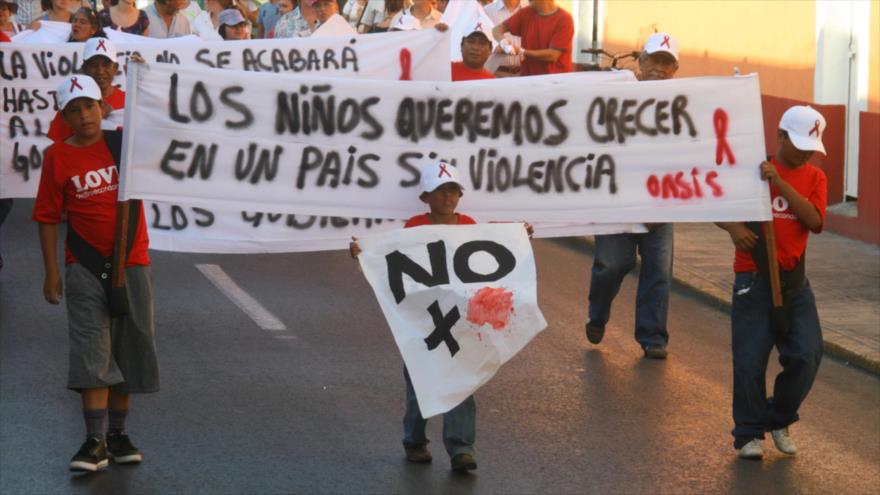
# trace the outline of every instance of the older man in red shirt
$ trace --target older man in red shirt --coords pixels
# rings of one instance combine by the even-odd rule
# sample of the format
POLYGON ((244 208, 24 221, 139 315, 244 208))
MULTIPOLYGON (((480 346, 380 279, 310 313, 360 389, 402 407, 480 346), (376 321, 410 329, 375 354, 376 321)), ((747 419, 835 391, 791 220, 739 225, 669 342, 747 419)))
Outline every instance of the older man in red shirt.
POLYGON ((492 51, 492 44, 488 37, 481 31, 474 31, 462 39, 461 46, 461 51, 463 60, 460 62, 453 62, 451 67, 452 81, 460 81, 486 79, 493 79, 496 77, 486 70, 484 66, 492 51))
POLYGON ((524 57, 521 66, 521 76, 572 72, 572 54, 574 30, 573 18, 569 13, 557 6, 555 0, 530 0, 530 5, 522 9, 493 29, 493 36, 499 41, 506 32, 522 37, 522 53, 524 57))

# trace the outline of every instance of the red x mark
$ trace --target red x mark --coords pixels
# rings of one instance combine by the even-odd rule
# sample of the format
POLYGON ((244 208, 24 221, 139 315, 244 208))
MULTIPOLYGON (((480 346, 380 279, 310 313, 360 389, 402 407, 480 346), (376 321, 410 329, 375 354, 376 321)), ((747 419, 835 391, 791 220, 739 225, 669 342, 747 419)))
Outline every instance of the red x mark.
POLYGON ((84 89, 78 82, 77 78, 73 77, 72 79, 71 77, 71 84, 68 92, 72 92, 75 88, 79 88, 80 90, 84 90, 84 89))
POLYGON ((661 46, 665 46, 669 49, 671 49, 670 40, 670 36, 668 35, 664 35, 664 38, 660 45, 661 46))
POLYGON ((439 164, 440 170, 438 174, 438 178, 442 177, 444 173, 445 175, 451 179, 452 177, 450 173, 446 168, 446 164, 442 163, 439 164))
POLYGON ((99 39, 98 42, 98 44, 96 48, 96 52, 98 50, 102 50, 107 53, 107 49, 105 45, 105 40, 101 39, 99 39))
POLYGON ((813 126, 812 130, 807 134, 812 136, 815 131, 816 137, 820 137, 819 136, 820 121, 816 119, 814 127, 813 126))

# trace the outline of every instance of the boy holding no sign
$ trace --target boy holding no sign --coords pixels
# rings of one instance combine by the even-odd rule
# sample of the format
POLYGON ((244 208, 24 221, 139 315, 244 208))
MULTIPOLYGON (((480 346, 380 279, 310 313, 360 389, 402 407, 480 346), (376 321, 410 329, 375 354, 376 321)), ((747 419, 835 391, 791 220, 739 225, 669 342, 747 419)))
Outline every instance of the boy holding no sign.
MULTIPOLYGON (((463 191, 456 167, 442 161, 425 166, 421 171, 420 185, 421 189, 420 200, 429 206, 430 212, 411 217, 405 224, 404 229, 426 225, 464 225, 477 224, 473 218, 455 211, 463 191)), ((475 425, 475 402, 472 395, 451 410, 443 414, 443 438, 445 447, 451 459, 452 471, 465 472, 478 468, 474 457, 475 425)), ((431 462, 432 456, 427 448, 428 440, 425 433, 427 422, 422 416, 413 386, 406 368, 404 368, 404 376, 406 383, 406 410, 404 418, 404 436, 403 441, 407 461, 418 463, 431 462)), ((351 257, 357 257, 361 251, 355 237, 350 245, 351 257)), ((527 230, 531 236, 532 228, 526 223, 527 230)))
POLYGON ((734 267, 735 275, 731 318, 734 374, 733 410, 735 426, 732 432, 740 458, 760 460, 763 456, 762 441, 766 432, 770 432, 776 448, 786 454, 794 455, 797 450, 787 428, 798 419, 798 410, 813 384, 823 353, 823 340, 813 293, 805 276, 804 261, 809 232, 821 233, 826 209, 827 181, 822 170, 807 162, 815 151, 826 153, 821 138, 826 126, 824 117, 810 106, 795 106, 784 112, 779 125, 776 157, 761 164, 761 176, 770 182, 776 250, 782 284, 783 306, 781 311, 772 308, 767 252, 764 238, 756 233, 757 227, 739 223, 717 224, 728 231, 736 248, 734 267), (770 353, 775 345, 783 371, 776 377, 772 398, 767 398, 765 376, 770 353))
POLYGON ((141 205, 131 207, 130 223, 125 270, 125 286, 120 294, 110 287, 117 218, 118 156, 111 149, 110 140, 119 134, 101 131, 102 93, 98 84, 89 76, 80 74, 65 78, 57 90, 60 113, 73 135, 49 146, 45 152, 39 187, 32 217, 39 224, 39 233, 45 269, 44 296, 50 304, 59 304, 64 292, 57 262, 58 225, 66 213, 68 224, 65 246, 65 278, 69 336, 69 361, 68 388, 80 393, 87 433, 85 441, 68 465, 72 471, 96 471, 107 467, 111 458, 117 463, 138 463, 143 457, 128 437, 125 426, 132 393, 149 393, 159 391, 158 369, 153 322, 153 303, 146 228, 141 205), (114 301, 127 302, 127 311, 116 311, 114 301))

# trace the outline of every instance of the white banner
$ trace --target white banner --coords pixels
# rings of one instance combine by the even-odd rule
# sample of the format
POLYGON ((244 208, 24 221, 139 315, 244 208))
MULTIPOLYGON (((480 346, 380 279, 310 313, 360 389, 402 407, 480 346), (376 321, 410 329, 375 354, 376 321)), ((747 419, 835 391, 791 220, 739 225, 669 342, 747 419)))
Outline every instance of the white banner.
MULTIPOLYGON (((349 218, 250 211, 229 211, 148 201, 145 207, 151 249, 178 252, 227 253, 273 253, 333 250, 347 249, 352 236, 360 237, 402 228, 403 220, 376 218, 349 218)), ((639 233, 647 231, 643 224, 582 224, 539 222, 534 225, 535 237, 558 237, 632 232, 639 233)), ((491 219, 478 217, 478 221, 488 223, 491 219)))
POLYGON ((768 190, 757 169, 765 157, 758 77, 713 77, 650 82, 578 84, 575 75, 566 76, 570 85, 539 78, 510 78, 488 83, 405 82, 315 78, 187 68, 154 63, 132 79, 128 94, 123 157, 123 197, 231 209, 248 209, 312 215, 403 219, 424 208, 418 199, 418 169, 428 161, 443 159, 460 168, 465 191, 460 210, 497 221, 630 223, 769 220, 770 213, 768 190))
POLYGON ((374 291, 408 370, 423 417, 427 418, 454 408, 494 376, 498 369, 547 326, 537 303, 535 265, 530 243, 521 224, 501 225, 429 226, 394 231, 360 240, 362 252, 359 258, 364 274, 374 291))
MULTIPOLYGON (((327 76, 366 79, 398 79, 405 77, 415 80, 450 81, 449 37, 434 30, 350 36, 214 42, 183 42, 176 40, 153 40, 148 38, 139 43, 116 43, 120 56, 120 69, 115 83, 125 86, 124 68, 131 53, 138 53, 149 61, 162 61, 190 67, 214 67, 226 69, 293 74, 311 73, 322 78, 327 76)), ((0 75, 3 102, 0 108, 0 197, 33 197, 36 191, 43 150, 51 143, 45 135, 56 111, 55 91, 62 78, 80 69, 83 47, 81 43, 34 44, 26 43, 0 43, 0 75)), ((234 81, 239 76, 229 75, 234 81)))

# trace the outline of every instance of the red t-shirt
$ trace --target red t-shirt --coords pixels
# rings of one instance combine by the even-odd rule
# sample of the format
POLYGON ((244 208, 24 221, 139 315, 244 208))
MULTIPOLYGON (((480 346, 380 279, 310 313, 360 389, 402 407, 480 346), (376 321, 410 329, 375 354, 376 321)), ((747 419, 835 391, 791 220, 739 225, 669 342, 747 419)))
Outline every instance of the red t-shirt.
MULTIPOLYGON (((112 253, 116 227, 117 193, 119 174, 111 154, 102 137, 97 143, 86 147, 76 147, 62 141, 54 143, 47 148, 44 154, 39 187, 32 215, 33 220, 41 223, 56 224, 62 222, 62 214, 66 211, 69 225, 89 244, 95 248, 105 257, 112 253)), ((127 265, 149 265, 147 232, 142 209, 127 265)), ((65 264, 77 262, 65 242, 65 264)))
POLYGON ((538 60, 524 56, 521 66, 522 76, 572 72, 572 54, 574 30, 574 22, 570 14, 561 8, 551 15, 541 16, 532 7, 528 6, 521 9, 503 23, 513 35, 522 36, 521 44, 524 49, 531 50, 540 50, 550 48, 562 51, 561 56, 553 63, 538 60))
POLYGON ((452 81, 482 80, 483 79, 494 79, 495 77, 493 74, 484 69, 476 70, 471 69, 464 64, 464 62, 454 62, 451 64, 452 74, 452 81))
MULTIPOLYGON (((405 223, 404 228, 408 228, 427 225, 433 225, 429 217, 429 213, 426 213, 418 215, 412 217, 405 223)), ((458 221, 458 225, 471 225, 477 223, 474 219, 464 214, 457 213, 458 221)))
MULTIPOLYGON (((772 201, 774 231, 776 240, 777 259, 781 269, 790 270, 794 268, 806 249, 809 231, 797 218, 790 208, 788 202, 772 184, 770 188, 772 201)), ((824 223, 827 200, 827 178, 822 170, 810 164, 793 169, 779 163, 775 159, 771 161, 775 166, 781 178, 789 184, 815 206, 824 223)), ((734 272, 755 272, 757 268, 750 253, 737 250, 735 254, 734 272)), ((821 233, 821 226, 814 232, 821 233)))
MULTIPOLYGON (((48 138, 55 142, 65 140, 73 135, 73 131, 63 119, 60 112, 57 112, 50 125, 47 135, 48 138)), ((125 92, 117 88, 111 95, 104 100, 108 104, 115 110, 119 110, 124 108, 125 100, 125 92)))

